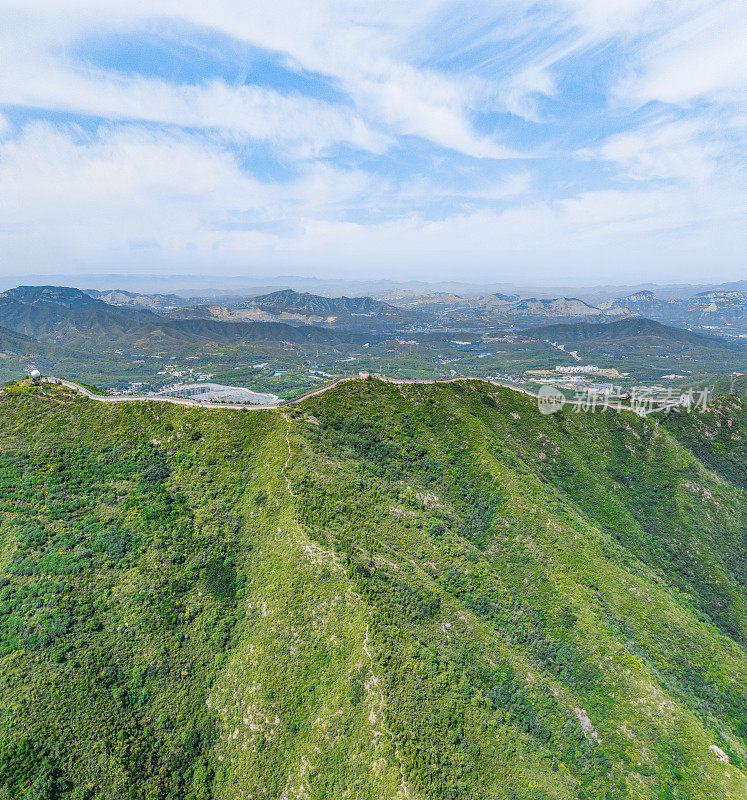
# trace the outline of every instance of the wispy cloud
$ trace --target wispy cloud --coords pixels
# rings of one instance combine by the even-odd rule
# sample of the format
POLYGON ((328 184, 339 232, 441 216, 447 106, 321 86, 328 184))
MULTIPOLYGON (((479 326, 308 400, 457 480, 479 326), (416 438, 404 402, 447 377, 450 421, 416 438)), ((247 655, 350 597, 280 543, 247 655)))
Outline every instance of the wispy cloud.
POLYGON ((281 0, 268 4, 163 0, 114 2, 99 10, 82 1, 30 0, 21 9, 0 1, 0 51, 0 240, 7 265, 48 271, 49 265, 113 263, 167 269, 176 264, 236 270, 248 265, 292 266, 306 272, 381 268, 382 260, 401 275, 460 267, 461 276, 486 277, 499 264, 503 274, 599 268, 618 271, 626 260, 650 276, 716 260, 724 275, 739 273, 744 240, 739 219, 744 210, 743 105, 747 76, 741 45, 747 31, 747 14, 735 0, 507 0, 498 4, 449 0, 341 2, 337 0, 281 0), (191 68, 180 78, 177 66, 186 61, 191 68))
POLYGON ((641 181, 664 179, 683 181, 689 183, 704 183, 711 179, 723 158, 726 145, 724 138, 713 132, 714 119, 699 118, 675 120, 665 117, 645 124, 641 127, 614 135, 594 151, 584 151, 582 155, 594 157, 618 166, 622 175, 641 181))
POLYGON ((727 0, 716 3, 700 3, 696 14, 675 16, 676 24, 669 26, 644 44, 628 72, 616 86, 616 94, 639 103, 655 100, 680 105, 687 105, 698 99, 729 103, 744 99, 747 82, 747 60, 744 55, 747 38, 747 17, 743 4, 735 0, 727 0))

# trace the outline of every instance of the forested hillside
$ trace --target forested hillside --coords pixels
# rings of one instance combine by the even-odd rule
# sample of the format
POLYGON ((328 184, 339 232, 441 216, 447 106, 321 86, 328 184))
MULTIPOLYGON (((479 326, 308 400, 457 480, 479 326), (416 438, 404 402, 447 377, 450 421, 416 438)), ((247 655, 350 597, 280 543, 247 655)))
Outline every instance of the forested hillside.
POLYGON ((747 419, 744 401, 724 396, 705 415, 675 414, 660 420, 616 413, 539 415, 530 397, 476 383, 397 386, 370 380, 347 383, 283 412, 188 409, 156 402, 106 405, 55 387, 10 386, 0 399, 0 798, 326 799, 573 798, 742 798, 747 796, 747 419))

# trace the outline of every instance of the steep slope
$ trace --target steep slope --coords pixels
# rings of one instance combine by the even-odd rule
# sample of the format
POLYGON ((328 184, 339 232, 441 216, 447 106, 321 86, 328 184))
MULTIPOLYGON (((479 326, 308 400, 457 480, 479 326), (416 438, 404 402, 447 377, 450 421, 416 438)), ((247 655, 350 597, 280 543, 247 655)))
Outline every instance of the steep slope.
POLYGON ((6 389, 0 397, 0 779, 14 799, 46 781, 60 797, 321 798, 742 798, 747 790, 747 671, 745 448, 747 416, 743 402, 728 396, 702 417, 684 414, 659 422, 616 413, 539 415, 530 398, 471 382, 431 386, 394 386, 370 380, 350 382, 283 413, 189 410, 157 403, 106 406, 51 387, 6 389))

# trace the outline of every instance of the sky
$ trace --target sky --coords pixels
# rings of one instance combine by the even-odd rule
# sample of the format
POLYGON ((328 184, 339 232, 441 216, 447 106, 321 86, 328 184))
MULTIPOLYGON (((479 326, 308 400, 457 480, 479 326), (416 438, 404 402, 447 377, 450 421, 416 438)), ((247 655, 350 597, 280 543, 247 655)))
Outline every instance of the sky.
POLYGON ((0 0, 0 274, 119 274, 268 275, 568 284, 709 283, 747 278, 747 238, 744 146, 747 121, 747 6, 737 0, 492 0, 488 2, 275 0, 271 3, 191 0, 8 3, 0 0))

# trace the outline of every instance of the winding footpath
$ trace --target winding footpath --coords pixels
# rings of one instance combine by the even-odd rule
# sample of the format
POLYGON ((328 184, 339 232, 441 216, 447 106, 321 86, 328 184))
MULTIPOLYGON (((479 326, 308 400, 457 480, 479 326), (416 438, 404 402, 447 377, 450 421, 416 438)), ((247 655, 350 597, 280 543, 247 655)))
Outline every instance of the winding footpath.
MULTIPOLYGON (((386 722, 386 700, 381 682, 375 670, 375 659, 370 647, 370 622, 367 621, 362 648, 369 662, 369 680, 365 687, 379 694, 377 703, 372 699, 369 721, 372 726, 379 723, 383 732, 389 737, 400 774, 400 786, 395 800, 414 800, 406 780, 404 764, 397 740, 386 722)), ((324 548, 307 536, 298 520, 294 517, 298 543, 304 552, 313 552, 343 575, 347 586, 347 591, 364 610, 368 608, 362 596, 352 588, 352 583, 348 572, 335 552, 324 548)), ((292 458, 292 448, 290 440, 291 421, 286 417, 287 428, 284 436, 288 449, 288 455, 281 472, 284 478, 287 492, 292 498, 296 498, 288 471, 292 458)), ((373 743, 376 748, 377 733, 374 732, 373 743)), ((284 791, 281 800, 286 796, 284 791)), ((372 615, 369 609, 368 616, 372 615)))

